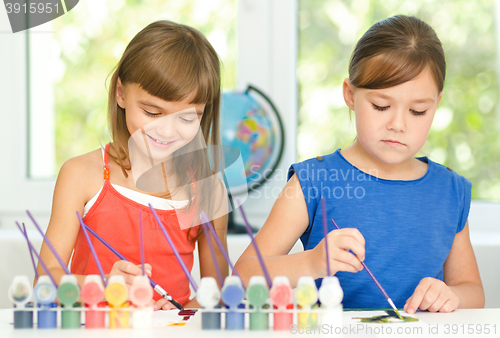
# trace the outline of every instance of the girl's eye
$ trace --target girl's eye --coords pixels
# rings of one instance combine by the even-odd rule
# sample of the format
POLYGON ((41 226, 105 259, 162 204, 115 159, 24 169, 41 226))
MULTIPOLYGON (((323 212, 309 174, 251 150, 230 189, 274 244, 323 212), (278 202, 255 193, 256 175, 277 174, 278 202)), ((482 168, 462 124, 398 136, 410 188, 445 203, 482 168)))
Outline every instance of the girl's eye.
POLYGON ((420 116, 424 115, 426 112, 426 110, 422 111, 418 111, 411 109, 410 110, 413 115, 420 116))
POLYGON ((384 111, 388 109, 390 107, 388 106, 383 106, 385 107, 378 106, 372 103, 374 109, 378 110, 379 111, 384 111))
POLYGON ((195 120, 194 119, 192 120, 181 118, 180 118, 183 122, 188 123, 193 123, 195 120))
POLYGON ((147 111, 143 109, 144 113, 148 116, 155 117, 157 117, 161 115, 161 113, 152 113, 147 111))

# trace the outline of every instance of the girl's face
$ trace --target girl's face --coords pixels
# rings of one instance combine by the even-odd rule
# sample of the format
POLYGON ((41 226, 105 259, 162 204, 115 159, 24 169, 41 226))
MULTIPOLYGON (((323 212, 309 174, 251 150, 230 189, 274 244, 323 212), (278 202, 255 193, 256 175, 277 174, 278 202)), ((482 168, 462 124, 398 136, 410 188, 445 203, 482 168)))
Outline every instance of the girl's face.
POLYGON ((137 144, 146 144, 153 159, 163 161, 167 157, 190 142, 196 135, 200 128, 200 123, 205 106, 205 104, 196 104, 190 103, 190 98, 175 102, 167 101, 151 95, 140 87, 138 84, 123 84, 118 78, 117 87, 117 102, 119 106, 125 110, 127 127, 130 134, 133 138, 137 138, 137 144))
POLYGON ((347 78, 343 85, 344 98, 349 108, 355 112, 356 119, 357 139, 365 151, 375 159, 386 164, 396 164, 401 163, 411 158, 421 149, 425 142, 436 110, 443 95, 438 90, 434 80, 427 66, 418 76, 411 80, 393 87, 374 90, 354 87, 347 78))

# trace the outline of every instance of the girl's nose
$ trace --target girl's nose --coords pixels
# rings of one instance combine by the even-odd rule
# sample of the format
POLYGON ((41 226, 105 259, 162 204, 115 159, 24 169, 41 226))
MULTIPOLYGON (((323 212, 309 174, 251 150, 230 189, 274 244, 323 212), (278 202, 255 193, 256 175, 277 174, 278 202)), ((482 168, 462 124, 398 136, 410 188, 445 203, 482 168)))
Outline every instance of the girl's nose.
POLYGON ((176 134, 176 127, 175 118, 172 116, 164 116, 159 123, 155 128, 155 130, 158 136, 162 138, 163 141, 170 141, 172 137, 176 134))
POLYGON ((406 130, 405 112, 400 110, 396 110, 390 118, 390 119, 387 124, 387 128, 388 130, 392 130, 396 132, 405 132, 406 130))

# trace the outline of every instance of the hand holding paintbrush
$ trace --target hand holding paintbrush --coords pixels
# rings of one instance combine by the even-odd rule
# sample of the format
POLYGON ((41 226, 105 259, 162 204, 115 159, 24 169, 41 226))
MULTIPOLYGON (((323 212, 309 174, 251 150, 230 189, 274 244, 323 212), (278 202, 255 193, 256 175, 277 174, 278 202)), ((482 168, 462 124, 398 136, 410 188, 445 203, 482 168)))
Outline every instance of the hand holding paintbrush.
MULTIPOLYGON (((382 293, 395 312, 399 318, 399 319, 403 320, 402 316, 399 313, 394 303, 382 286, 378 281, 370 270, 362 260, 360 260, 360 262, 367 272, 376 285, 382 293)), ((336 228, 337 230, 341 230, 332 218, 331 221, 336 228)), ((326 218, 324 216, 324 222, 326 222, 326 218)))

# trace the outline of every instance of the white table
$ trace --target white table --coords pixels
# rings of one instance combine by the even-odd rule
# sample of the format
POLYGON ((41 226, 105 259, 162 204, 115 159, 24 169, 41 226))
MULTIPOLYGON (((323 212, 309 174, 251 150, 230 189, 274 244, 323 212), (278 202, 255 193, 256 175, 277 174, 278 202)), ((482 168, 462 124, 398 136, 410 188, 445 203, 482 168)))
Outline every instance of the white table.
MULTIPOLYGON (((452 313, 439 313, 417 312, 414 316, 419 318, 419 322, 395 323, 363 323, 351 317, 368 317, 385 313, 380 311, 344 311, 343 316, 343 333, 340 337, 400 337, 405 336, 438 338, 443 337, 500 337, 500 309, 460 309, 452 313), (490 330, 489 334, 485 334, 486 328, 490 330)), ((169 321, 177 315, 177 311, 159 311, 154 314, 154 328, 145 330, 133 329, 104 329, 92 330, 83 328, 78 330, 48 329, 33 329, 15 330, 12 324, 13 314, 11 309, 2 309, 0 313, 0 337, 4 338, 13 337, 46 337, 55 338, 70 337, 75 338, 82 337, 97 338, 118 337, 122 338, 133 337, 180 337, 184 338, 193 337, 237 337, 276 337, 305 336, 297 330, 285 331, 251 331, 247 329, 242 331, 229 331, 223 330, 211 331, 201 330, 201 317, 198 313, 194 316, 183 326, 168 326, 169 321)), ((336 330, 328 327, 322 327, 323 334, 317 333, 313 335, 330 335, 336 330)))

